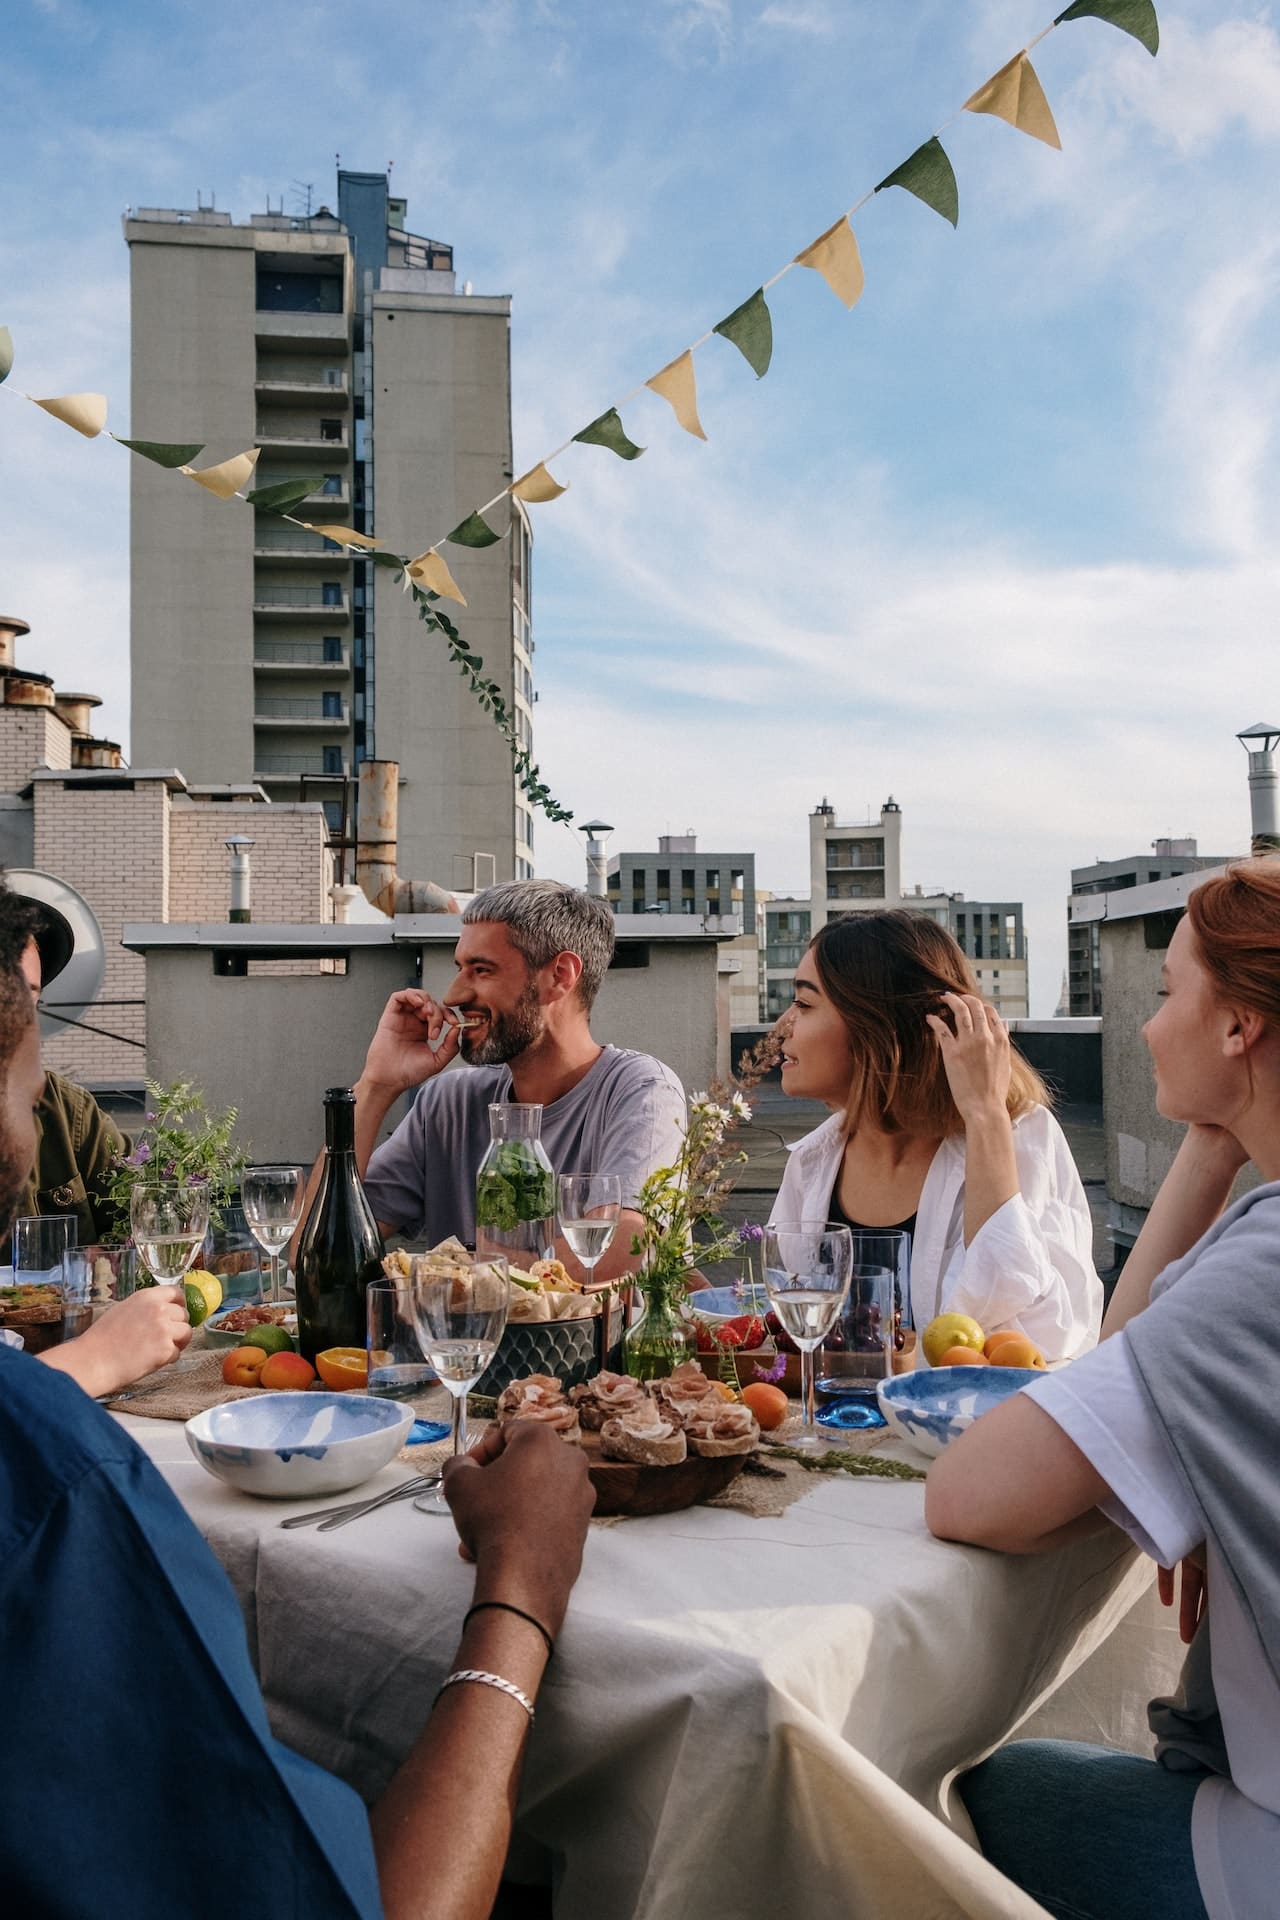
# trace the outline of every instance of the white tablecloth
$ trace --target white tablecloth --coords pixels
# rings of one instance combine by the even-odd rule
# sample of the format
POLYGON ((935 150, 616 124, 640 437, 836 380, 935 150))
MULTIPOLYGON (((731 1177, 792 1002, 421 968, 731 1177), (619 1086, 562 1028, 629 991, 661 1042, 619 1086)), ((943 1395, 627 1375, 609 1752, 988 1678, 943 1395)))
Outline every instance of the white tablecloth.
MULTIPOLYGON (((1054 1555, 1015 1559, 938 1543, 924 1530, 920 1484, 828 1477, 778 1521, 707 1509, 592 1529, 571 1612, 543 1687, 525 1775, 511 1871, 535 1879, 551 1859, 558 1920, 876 1916, 1015 1920, 1040 1913, 946 1825, 949 1781, 1035 1715, 1035 1730, 1141 1747, 1144 1702, 1177 1672, 1177 1638, 1150 1600, 1152 1569, 1109 1534, 1054 1555)), ((226 1565, 239 1597, 274 1728, 283 1740, 375 1797, 410 1746, 451 1657, 472 1583, 449 1523, 397 1505, 327 1536, 275 1524, 295 1507, 240 1496, 208 1477, 189 1455, 180 1423, 126 1419, 226 1565)), ((394 1466, 368 1485, 372 1493, 404 1474, 394 1466)))

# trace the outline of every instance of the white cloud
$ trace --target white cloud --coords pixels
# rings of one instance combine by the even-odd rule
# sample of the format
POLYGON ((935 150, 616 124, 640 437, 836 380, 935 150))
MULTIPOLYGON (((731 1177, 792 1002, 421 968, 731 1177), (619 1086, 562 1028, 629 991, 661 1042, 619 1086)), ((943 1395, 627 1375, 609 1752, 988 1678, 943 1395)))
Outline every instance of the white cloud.
POLYGON ((775 4, 764 6, 757 18, 757 25, 762 28, 786 31, 819 38, 830 38, 837 32, 837 23, 828 6, 813 4, 775 4))

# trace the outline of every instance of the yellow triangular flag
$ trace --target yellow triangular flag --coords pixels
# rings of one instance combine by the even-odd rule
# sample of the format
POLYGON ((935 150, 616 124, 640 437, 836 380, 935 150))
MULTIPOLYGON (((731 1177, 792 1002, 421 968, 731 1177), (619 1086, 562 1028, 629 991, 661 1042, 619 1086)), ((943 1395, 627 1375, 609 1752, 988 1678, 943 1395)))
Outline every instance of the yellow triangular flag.
POLYGON ((1018 55, 996 74, 965 103, 966 110, 992 114, 1060 151, 1061 143, 1053 116, 1039 80, 1025 51, 1018 55))
POLYGON ((349 528, 298 522, 307 530, 335 542, 364 549, 373 549, 379 547, 381 543, 374 537, 349 528))
POLYGON ((865 280, 858 244, 845 215, 795 258, 795 263, 819 272, 832 290, 848 309, 852 309, 863 292, 865 280))
POLYGON ((430 549, 410 562, 406 570, 408 578, 421 587, 466 607, 467 602, 443 559, 435 549, 430 549))
POLYGON ((548 503, 560 497, 568 488, 556 481, 544 464, 540 463, 513 483, 511 491, 513 497, 526 503, 537 504, 548 503))
POLYGON ((107 398, 99 393, 78 393, 44 399, 28 396, 36 405, 86 437, 95 437, 103 431, 107 416, 107 398))
POLYGON ((186 464, 178 470, 221 499, 228 499, 236 495, 253 473, 261 450, 256 448, 232 457, 214 466, 198 471, 186 464))
POLYGON ((698 418, 696 384, 691 350, 688 350, 646 382, 646 386, 669 402, 681 427, 690 434, 705 441, 707 437, 698 418))

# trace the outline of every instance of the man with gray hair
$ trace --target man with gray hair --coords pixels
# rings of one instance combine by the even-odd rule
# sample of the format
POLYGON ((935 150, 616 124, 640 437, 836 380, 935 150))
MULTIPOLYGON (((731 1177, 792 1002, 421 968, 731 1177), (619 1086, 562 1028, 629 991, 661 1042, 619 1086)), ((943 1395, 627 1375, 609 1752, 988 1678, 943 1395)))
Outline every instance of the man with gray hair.
MULTIPOLYGON (((684 1095, 675 1073, 652 1056, 595 1042, 589 1013, 614 951, 614 919, 607 902, 553 880, 534 880, 491 886, 469 902, 455 951, 456 978, 439 1004, 417 988, 392 995, 370 1045, 356 1093, 356 1154, 368 1196, 383 1232, 435 1242, 450 1235, 475 1243, 475 1177, 489 1142, 488 1105, 508 1101, 543 1105, 542 1141, 556 1172, 611 1173, 621 1178, 623 1211, 615 1238, 592 1276, 600 1282, 634 1269, 630 1240, 641 1224, 633 1203, 647 1176, 675 1160, 685 1117, 684 1095), (375 1147, 378 1131, 396 1098, 413 1087, 420 1089, 409 1113, 386 1143, 375 1147), (459 1055, 471 1072, 442 1072, 459 1055)), ((578 1278, 582 1272, 567 1247, 557 1242, 557 1254, 578 1278)))

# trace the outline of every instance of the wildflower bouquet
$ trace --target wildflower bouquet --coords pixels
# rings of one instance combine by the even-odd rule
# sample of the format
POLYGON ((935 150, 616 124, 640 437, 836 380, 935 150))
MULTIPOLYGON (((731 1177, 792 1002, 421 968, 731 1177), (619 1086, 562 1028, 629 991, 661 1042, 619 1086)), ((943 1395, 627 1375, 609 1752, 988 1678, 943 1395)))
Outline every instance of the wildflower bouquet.
POLYGON ((108 1180, 107 1196, 115 1215, 114 1238, 128 1240, 131 1196, 134 1186, 156 1180, 208 1187, 211 1225, 222 1225, 221 1209, 236 1191, 247 1156, 232 1140, 238 1114, 234 1107, 217 1114, 209 1112, 202 1089, 184 1079, 168 1087, 147 1082, 150 1105, 146 1113, 146 1129, 129 1153, 115 1163, 108 1180))

